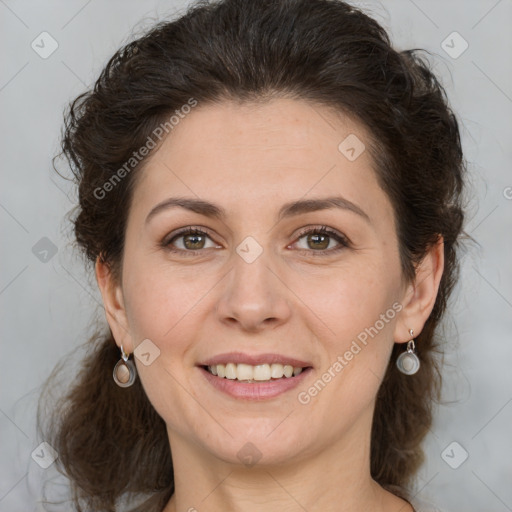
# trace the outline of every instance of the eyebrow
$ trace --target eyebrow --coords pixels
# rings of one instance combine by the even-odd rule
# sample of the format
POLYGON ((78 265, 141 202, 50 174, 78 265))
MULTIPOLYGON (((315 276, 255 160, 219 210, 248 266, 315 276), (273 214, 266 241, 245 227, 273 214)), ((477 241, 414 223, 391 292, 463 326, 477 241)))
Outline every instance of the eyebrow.
MULTIPOLYGON (((300 214, 323 210, 336 208, 346 210, 354 213, 363 218, 366 222, 371 223, 369 216, 358 206, 349 200, 339 196, 333 196, 333 197, 299 200, 286 203, 280 208, 278 215, 278 221, 300 214)), ((148 214, 145 221, 146 225, 155 215, 171 208, 180 207, 204 216, 221 220, 226 219, 226 209, 207 201, 199 199, 183 197, 173 197, 165 200, 155 206, 148 214)))

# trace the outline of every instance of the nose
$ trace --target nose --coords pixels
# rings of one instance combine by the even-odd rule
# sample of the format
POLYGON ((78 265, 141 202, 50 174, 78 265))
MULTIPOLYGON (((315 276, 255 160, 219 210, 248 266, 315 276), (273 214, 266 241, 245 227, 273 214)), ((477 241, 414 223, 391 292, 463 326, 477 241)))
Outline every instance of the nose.
POLYGON ((268 266, 268 261, 264 252, 250 264, 236 254, 234 256, 233 269, 226 277, 217 306, 216 311, 220 321, 233 327, 235 325, 244 331, 258 332, 270 328, 275 328, 285 323, 290 317, 291 312, 288 298, 291 293, 282 280, 278 277, 277 273, 268 266))

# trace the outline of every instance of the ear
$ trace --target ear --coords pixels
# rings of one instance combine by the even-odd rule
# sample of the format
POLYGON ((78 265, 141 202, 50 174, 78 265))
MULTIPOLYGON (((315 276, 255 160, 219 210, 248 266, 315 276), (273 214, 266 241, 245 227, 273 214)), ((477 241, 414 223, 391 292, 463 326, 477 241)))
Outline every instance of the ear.
POLYGON ((415 338, 421 332, 434 306, 438 291, 440 282, 444 268, 444 240, 441 236, 438 241, 431 247, 416 269, 416 275, 414 281, 408 285, 402 301, 403 308, 400 313, 395 326, 394 339, 396 343, 404 343, 412 339, 408 330, 413 329, 415 338))
POLYGON ((134 345, 130 333, 124 302, 123 294, 121 284, 116 282, 107 263, 103 262, 99 255, 95 264, 95 270, 96 278, 103 300, 106 317, 116 343, 120 347, 122 343, 125 352, 129 353, 133 352, 134 345))

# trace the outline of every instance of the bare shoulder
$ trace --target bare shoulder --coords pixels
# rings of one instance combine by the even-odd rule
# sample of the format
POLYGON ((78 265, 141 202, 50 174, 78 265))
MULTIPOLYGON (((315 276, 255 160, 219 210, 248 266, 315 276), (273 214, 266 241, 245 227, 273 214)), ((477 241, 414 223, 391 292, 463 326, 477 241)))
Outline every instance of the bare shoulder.
POLYGON ((446 510, 442 510, 432 503, 421 498, 415 497, 408 497, 407 499, 413 507, 415 512, 450 512, 446 510))

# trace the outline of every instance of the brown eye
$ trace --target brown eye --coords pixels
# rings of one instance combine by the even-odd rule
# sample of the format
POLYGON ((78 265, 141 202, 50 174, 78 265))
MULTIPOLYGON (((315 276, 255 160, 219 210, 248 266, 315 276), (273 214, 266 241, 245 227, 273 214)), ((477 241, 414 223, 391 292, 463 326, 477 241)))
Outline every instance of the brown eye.
POLYGON ((331 237, 328 235, 317 233, 311 233, 306 235, 308 244, 310 248, 313 248, 323 250, 327 249, 329 245, 331 237))
POLYGON ((299 236, 296 243, 305 238, 305 243, 306 247, 299 247, 299 249, 307 252, 320 254, 336 252, 349 246, 348 239, 340 233, 339 233, 324 226, 323 227, 304 230, 299 236))
POLYGON ((185 235, 182 235, 183 240, 183 244, 187 249, 194 250, 200 249, 204 248, 205 236, 201 234, 189 234, 185 235))
POLYGON ((218 247, 211 239, 208 233, 198 228, 191 228, 189 227, 175 234, 170 238, 168 238, 162 242, 162 246, 173 252, 189 253, 194 254, 197 252, 213 247, 218 247), (212 245, 208 246, 206 244, 209 239, 212 245))

